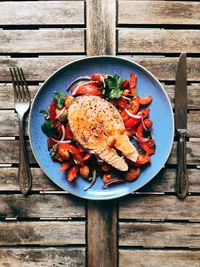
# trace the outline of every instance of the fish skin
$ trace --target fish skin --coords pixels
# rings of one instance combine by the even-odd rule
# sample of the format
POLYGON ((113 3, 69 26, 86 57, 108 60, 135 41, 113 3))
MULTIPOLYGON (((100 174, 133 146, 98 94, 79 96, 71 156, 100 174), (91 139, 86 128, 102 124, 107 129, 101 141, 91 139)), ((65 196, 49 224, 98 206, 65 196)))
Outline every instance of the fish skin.
POLYGON ((72 102, 69 107, 68 114, 68 119, 70 128, 73 133, 75 138, 80 144, 94 153, 103 160, 117 169, 123 171, 128 171, 128 166, 123 157, 119 156, 117 152, 114 148, 119 150, 129 159, 135 162, 138 156, 138 152, 134 146, 130 141, 126 133, 123 121, 117 109, 109 102, 97 96, 87 95, 83 95, 75 98, 72 102), (113 136, 115 140, 114 147, 108 146, 108 136, 113 136))

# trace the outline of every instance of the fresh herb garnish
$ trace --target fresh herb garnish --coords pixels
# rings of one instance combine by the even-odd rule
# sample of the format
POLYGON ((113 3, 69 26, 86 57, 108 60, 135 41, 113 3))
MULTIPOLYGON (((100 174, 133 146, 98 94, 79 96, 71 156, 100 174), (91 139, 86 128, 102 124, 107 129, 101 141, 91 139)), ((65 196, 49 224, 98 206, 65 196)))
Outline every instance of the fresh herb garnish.
POLYGON ((57 135, 58 134, 56 126, 55 128, 53 124, 50 120, 45 120, 45 121, 41 126, 42 131, 49 137, 52 137, 57 135))
POLYGON ((56 105, 56 107, 60 109, 64 107, 64 106, 66 95, 66 94, 61 92, 59 93, 55 93, 55 95, 53 99, 55 101, 56 105))
POLYGON ((39 112, 44 114, 44 118, 45 120, 49 120, 50 119, 49 114, 46 110, 39 110, 41 111, 39 112))
POLYGON ((105 88, 102 89, 103 92, 105 96, 105 98, 110 99, 117 98, 117 99, 121 97, 122 93, 123 93, 122 84, 123 83, 125 79, 120 78, 120 76, 116 75, 112 76, 108 76, 108 77, 104 79, 105 84, 105 88))

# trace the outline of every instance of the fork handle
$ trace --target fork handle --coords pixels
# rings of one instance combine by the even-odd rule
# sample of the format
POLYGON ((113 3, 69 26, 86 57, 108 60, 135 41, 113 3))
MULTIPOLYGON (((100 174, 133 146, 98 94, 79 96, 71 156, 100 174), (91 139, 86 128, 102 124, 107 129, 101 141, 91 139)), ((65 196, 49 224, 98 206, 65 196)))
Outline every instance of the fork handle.
POLYGON ((31 187, 32 183, 31 173, 28 162, 25 144, 24 137, 24 116, 20 116, 19 123, 19 163, 18 176, 20 189, 23 195, 26 195, 29 191, 31 187))
POLYGON ((177 148, 178 166, 177 167, 177 175, 176 179, 177 183, 176 185, 177 189, 177 194, 180 199, 184 199, 188 192, 188 175, 186 161, 186 137, 187 131, 183 129, 179 129, 177 130, 179 139, 178 141, 177 148))

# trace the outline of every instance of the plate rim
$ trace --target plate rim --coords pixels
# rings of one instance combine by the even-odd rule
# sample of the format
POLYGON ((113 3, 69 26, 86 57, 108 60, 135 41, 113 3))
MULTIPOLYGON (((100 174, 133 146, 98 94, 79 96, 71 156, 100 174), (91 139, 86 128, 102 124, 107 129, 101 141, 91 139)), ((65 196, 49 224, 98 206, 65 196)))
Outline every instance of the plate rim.
POLYGON ((99 55, 95 56, 87 56, 83 58, 76 59, 62 66, 55 71, 44 81, 42 85, 40 85, 38 90, 33 99, 31 103, 28 119, 28 133, 31 150, 39 166, 48 178, 60 188, 66 192, 70 193, 70 194, 83 199, 98 201, 107 200, 117 199, 130 194, 134 194, 136 193, 134 192, 143 187, 156 177, 155 176, 161 171, 162 167, 163 168, 169 157, 172 149, 174 137, 175 126, 172 106, 168 96, 163 86, 155 76, 154 74, 153 74, 147 69, 138 63, 134 61, 116 56, 108 55, 99 55), (166 98, 169 107, 172 120, 172 137, 170 141, 170 145, 166 154, 167 154, 166 159, 163 164, 157 171, 157 173, 147 181, 143 183, 131 192, 121 192, 123 193, 116 196, 109 196, 93 198, 92 196, 82 196, 71 191, 69 191, 64 188, 60 185, 51 177, 45 172, 41 166, 37 157, 32 143, 30 129, 31 114, 32 114, 33 107, 37 97, 42 89, 49 81, 54 75, 63 69, 72 65, 75 63, 89 59, 94 59, 97 58, 103 58, 118 59, 135 65, 140 68, 149 75, 153 78, 160 87, 166 98))

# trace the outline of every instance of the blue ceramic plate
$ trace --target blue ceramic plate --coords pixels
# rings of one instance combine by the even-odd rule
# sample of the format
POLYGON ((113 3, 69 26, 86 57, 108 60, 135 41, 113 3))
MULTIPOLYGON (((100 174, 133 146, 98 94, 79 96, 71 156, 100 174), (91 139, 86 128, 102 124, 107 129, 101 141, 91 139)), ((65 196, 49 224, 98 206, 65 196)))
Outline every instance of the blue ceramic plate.
POLYGON ((38 92, 32 104, 29 123, 29 131, 31 146, 35 157, 38 163, 46 175, 61 188, 77 196, 88 199, 101 200, 117 198, 128 194, 139 189, 151 180, 161 169, 164 165, 170 153, 172 147, 174 132, 174 125, 172 108, 168 98, 163 88, 156 78, 147 70, 138 64, 120 58, 108 56, 86 58, 76 61, 64 66, 47 79, 38 92), (41 130, 41 124, 44 122, 43 115, 38 112, 47 108, 54 95, 54 91, 61 92, 65 92, 66 86, 79 76, 92 75, 93 73, 112 74, 110 75, 118 74, 124 78, 129 79, 130 72, 134 72, 137 76, 137 89, 140 96, 144 97, 152 94, 153 100, 150 106, 150 117, 153 121, 153 133, 156 144, 156 154, 151 157, 151 164, 144 168, 136 181, 132 182, 127 182, 112 186, 106 189, 102 190, 103 182, 99 176, 94 186, 86 192, 84 189, 88 183, 83 178, 79 177, 74 183, 70 184, 66 179, 65 173, 59 171, 60 164, 52 161, 47 148, 47 137, 41 130))

